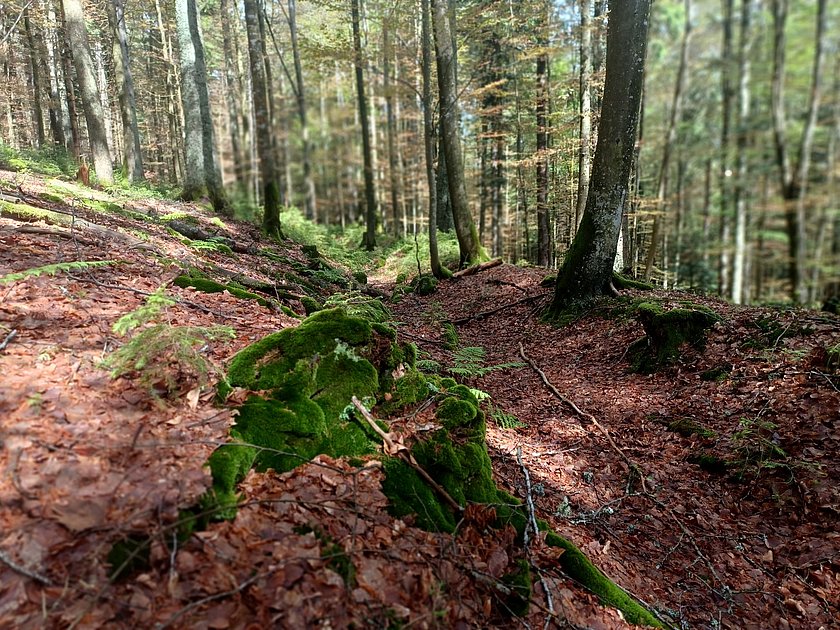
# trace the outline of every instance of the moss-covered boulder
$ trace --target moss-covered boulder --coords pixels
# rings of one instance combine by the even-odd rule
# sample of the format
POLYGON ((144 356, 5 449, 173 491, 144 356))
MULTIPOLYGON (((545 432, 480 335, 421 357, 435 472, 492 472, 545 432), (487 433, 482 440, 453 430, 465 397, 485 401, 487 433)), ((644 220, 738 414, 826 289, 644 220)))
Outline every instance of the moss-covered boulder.
POLYGON ((641 373, 651 373, 673 362, 680 355, 681 347, 686 343, 698 348, 703 348, 707 331, 722 318, 711 310, 698 304, 686 303, 680 307, 668 309, 658 302, 643 302, 637 306, 636 315, 645 330, 646 336, 632 345, 629 351, 632 370, 641 373))
POLYGON ((191 287, 199 291, 207 293, 220 293, 226 291, 235 297, 247 300, 253 300, 263 306, 271 307, 271 303, 268 299, 230 284, 224 284, 213 280, 198 270, 192 269, 186 274, 180 275, 173 280, 173 285, 183 288, 191 287))

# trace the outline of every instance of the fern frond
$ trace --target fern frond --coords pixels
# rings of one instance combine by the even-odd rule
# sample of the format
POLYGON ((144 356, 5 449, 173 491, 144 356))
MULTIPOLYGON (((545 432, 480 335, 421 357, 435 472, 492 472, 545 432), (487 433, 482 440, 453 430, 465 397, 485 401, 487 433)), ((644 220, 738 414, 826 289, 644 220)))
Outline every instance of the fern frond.
POLYGON ((31 277, 38 277, 45 274, 52 276, 62 272, 93 268, 116 264, 119 261, 109 260, 103 260, 101 261, 75 261, 52 264, 13 273, 0 277, 0 284, 7 284, 25 279, 31 277))

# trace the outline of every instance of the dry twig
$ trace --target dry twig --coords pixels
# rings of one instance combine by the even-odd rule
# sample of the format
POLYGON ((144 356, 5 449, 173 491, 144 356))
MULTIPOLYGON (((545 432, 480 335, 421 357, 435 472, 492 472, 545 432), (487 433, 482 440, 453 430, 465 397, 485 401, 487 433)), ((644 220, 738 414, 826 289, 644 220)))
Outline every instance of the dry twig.
POLYGON ((45 586, 50 586, 52 583, 48 578, 34 571, 28 569, 18 564, 9 557, 4 551, 0 550, 0 561, 14 571, 18 573, 34 580, 45 586))

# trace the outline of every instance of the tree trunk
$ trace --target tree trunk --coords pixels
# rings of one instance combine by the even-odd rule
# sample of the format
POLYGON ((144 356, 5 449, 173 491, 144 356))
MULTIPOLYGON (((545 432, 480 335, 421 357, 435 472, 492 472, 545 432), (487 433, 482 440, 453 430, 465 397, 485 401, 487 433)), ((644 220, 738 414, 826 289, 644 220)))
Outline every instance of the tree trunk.
POLYGON ((112 0, 108 5, 108 16, 112 33, 114 37, 113 52, 117 89, 123 128, 123 143, 124 149, 123 166, 124 172, 130 182, 135 183, 145 181, 143 168, 141 143, 137 117, 135 92, 130 66, 129 52, 125 20, 123 0, 112 0))
POLYGON ((32 112, 36 143, 39 148, 44 146, 46 139, 44 131, 44 120, 42 104, 42 83, 41 64, 38 58, 38 52, 39 48, 36 43, 30 18, 29 9, 24 12, 23 22, 29 50, 31 76, 33 92, 32 112))
POLYGON ((221 0, 220 9, 223 41, 226 103, 228 107, 228 116, 234 173, 238 189, 242 193, 248 193, 248 186, 246 170, 246 158, 243 150, 242 141, 240 96, 242 92, 242 87, 238 63, 238 51, 234 39, 235 35, 231 25, 231 9, 227 0, 221 0))
POLYGON ((730 146, 732 107, 734 92, 731 79, 733 58, 732 43, 733 0, 723 0, 723 33, 721 67, 721 114, 722 118, 720 148, 719 181, 719 195, 720 219, 719 230, 720 248, 718 274, 718 295, 723 297, 731 294, 730 279, 731 218, 730 214, 731 191, 730 180, 732 173, 730 167, 730 146))
POLYGON ((551 263, 551 231, 549 218, 548 199, 549 176, 548 169, 548 121, 547 117, 549 96, 548 75, 549 62, 548 55, 548 27, 549 13, 552 5, 548 3, 540 6, 539 45, 539 53, 536 60, 536 95, 535 112, 536 134, 536 210, 537 232, 537 265, 548 267, 551 263))
POLYGON ((181 197, 186 201, 197 200, 205 191, 205 174, 201 111, 196 66, 196 54, 191 35, 189 11, 189 3, 193 0, 175 0, 176 30, 180 59, 180 82, 184 119, 184 152, 185 156, 184 175, 181 197))
POLYGON ((263 228, 268 235, 282 239, 282 234, 279 215, 280 201, 276 155, 271 145, 270 136, 271 132, 268 99, 266 86, 265 61, 262 35, 259 25, 259 17, 257 0, 244 0, 244 4, 250 71, 256 126, 255 132, 263 187, 263 201, 264 205, 263 228))
POLYGON ((89 42, 82 9, 81 0, 62 0, 66 30, 71 46, 76 73, 80 88, 94 168, 98 181, 102 184, 113 184, 113 170, 110 153, 107 142, 107 131, 105 127, 105 118, 96 79, 94 65, 91 58, 89 42))
POLYGON ((398 237, 406 229, 401 219, 405 209, 400 208, 401 188, 399 175, 396 142, 397 131, 394 104, 394 90, 391 80, 391 71, 390 67, 393 50, 391 42, 391 31, 392 27, 390 17, 386 17, 383 22, 383 88, 385 96, 389 171, 391 205, 393 221, 393 234, 398 237))
POLYGON ((478 237, 478 233, 470 212, 466 191, 459 125, 459 114, 455 68, 455 57, 454 34, 450 29, 447 0, 433 0, 435 38, 439 88, 441 100, 441 131, 446 161, 448 188, 456 234, 458 240, 461 265, 478 263, 484 256, 478 237))
POLYGON ((628 187, 640 108, 649 22, 650 0, 624 0, 612 8, 608 29, 606 71, 603 107, 586 209, 580 227, 559 273, 550 312, 557 313, 572 302, 614 292, 611 282, 622 214, 628 195, 628 187))
POLYGON ((580 110, 579 131, 578 180, 576 216, 576 227, 580 222, 585 208, 590 176, 591 160, 591 89, 592 71, 591 0, 580 0, 581 28, 579 47, 580 62, 579 93, 580 110))
POLYGON ((377 212, 376 195, 374 180, 367 101, 365 94, 362 47, 361 46, 360 11, 359 0, 351 0, 351 10, 353 34, 355 73, 359 115, 362 136, 366 208, 365 212, 366 230, 363 237, 362 246, 369 251, 374 250, 378 216, 377 212))
POLYGON ((293 57, 296 87, 295 94, 297 99, 298 113, 301 126, 302 142, 302 156, 304 176, 305 198, 305 215, 312 220, 317 220, 317 213, 315 187, 312 174, 311 157, 311 151, 306 106, 305 89, 302 70, 301 58, 297 39, 296 0, 288 0, 288 19, 293 57))

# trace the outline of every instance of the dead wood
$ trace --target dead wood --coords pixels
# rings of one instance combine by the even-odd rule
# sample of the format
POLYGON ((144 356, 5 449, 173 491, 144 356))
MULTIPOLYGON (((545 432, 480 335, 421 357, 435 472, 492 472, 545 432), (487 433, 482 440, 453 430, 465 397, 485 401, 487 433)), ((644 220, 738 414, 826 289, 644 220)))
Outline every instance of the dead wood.
POLYGON ((453 324, 463 324, 473 320, 480 319, 496 313, 505 309, 524 303, 541 299, 548 293, 541 293, 541 294, 530 296, 484 311, 471 315, 456 319, 445 320, 453 324))
POLYGON ((473 275, 482 271, 501 265, 503 261, 500 257, 486 262, 471 266, 465 269, 456 272, 452 274, 452 278, 456 278, 473 275))
POLYGON ((212 233, 186 221, 174 220, 167 223, 170 228, 182 235, 192 240, 213 241, 227 246, 232 250, 238 253, 255 253, 255 248, 251 245, 246 246, 230 238, 212 233))

